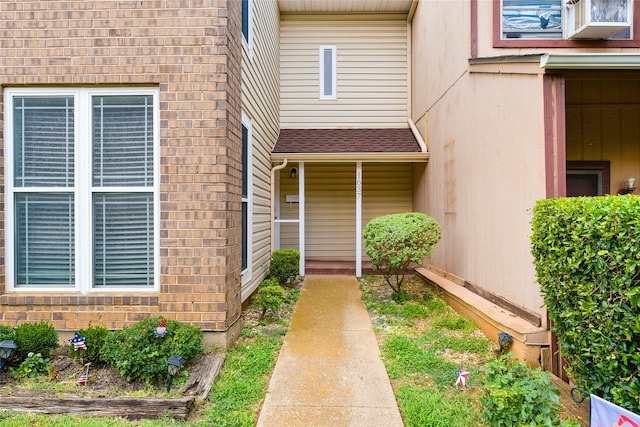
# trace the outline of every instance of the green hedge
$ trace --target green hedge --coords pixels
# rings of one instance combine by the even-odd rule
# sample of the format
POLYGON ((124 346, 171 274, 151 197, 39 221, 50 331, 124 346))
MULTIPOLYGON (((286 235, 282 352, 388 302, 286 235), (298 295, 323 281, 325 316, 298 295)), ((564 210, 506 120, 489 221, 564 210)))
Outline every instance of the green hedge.
POLYGON ((640 236, 640 196, 608 196, 591 198, 570 198, 538 201, 534 209, 532 246, 537 276, 554 330, 558 334, 561 350, 569 365, 568 372, 577 385, 587 390, 634 412, 640 412, 640 236))

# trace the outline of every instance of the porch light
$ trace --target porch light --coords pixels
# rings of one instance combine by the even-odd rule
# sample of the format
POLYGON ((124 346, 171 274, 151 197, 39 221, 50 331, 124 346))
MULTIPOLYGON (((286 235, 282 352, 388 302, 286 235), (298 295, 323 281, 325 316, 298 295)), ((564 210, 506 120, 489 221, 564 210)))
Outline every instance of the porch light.
POLYGON ((16 347, 15 341, 10 340, 5 340, 0 343, 0 371, 5 366, 6 360, 10 357, 12 352, 16 347))
POLYGON ((167 362, 168 370, 169 377, 167 387, 167 392, 169 392, 171 388, 174 376, 177 374, 180 368, 184 364, 184 360, 181 356, 175 355, 171 356, 167 362))
POLYGON ((637 179, 633 176, 626 176, 623 181, 623 187, 619 192, 619 194, 630 194, 634 192, 636 188, 636 183, 637 179))
POLYGON ((296 167, 292 167, 289 172, 289 176, 291 179, 295 179, 297 177, 297 173, 298 171, 296 167))

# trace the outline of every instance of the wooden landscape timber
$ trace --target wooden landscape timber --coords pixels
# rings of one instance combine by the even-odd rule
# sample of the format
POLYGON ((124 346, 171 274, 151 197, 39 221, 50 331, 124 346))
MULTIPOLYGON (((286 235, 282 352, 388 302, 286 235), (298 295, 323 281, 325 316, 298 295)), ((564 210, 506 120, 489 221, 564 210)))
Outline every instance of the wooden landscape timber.
POLYGON ((119 417, 131 420, 144 419, 157 419, 169 414, 175 419, 185 420, 194 405, 195 397, 175 398, 76 398, 50 398, 27 396, 16 397, 12 396, 3 396, 0 400, 0 410, 6 410, 18 412, 29 412, 47 414, 60 414, 107 417, 119 417))

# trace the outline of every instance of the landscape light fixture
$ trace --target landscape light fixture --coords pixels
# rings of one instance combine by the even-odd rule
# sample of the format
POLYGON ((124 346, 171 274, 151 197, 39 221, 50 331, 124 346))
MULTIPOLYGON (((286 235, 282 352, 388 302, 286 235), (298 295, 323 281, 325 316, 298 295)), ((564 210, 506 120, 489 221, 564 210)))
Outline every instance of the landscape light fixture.
POLYGON ((498 334, 498 340, 500 348, 500 354, 502 355, 506 353, 510 348, 513 342, 511 335, 505 332, 502 332, 498 334))
POLYGON ((184 364, 184 360, 181 356, 175 355, 171 356, 167 362, 169 377, 167 387, 167 392, 169 392, 171 388, 174 376, 177 374, 180 368, 184 364))
POLYGON ((14 341, 10 340, 5 340, 0 343, 0 371, 5 366, 6 361, 11 355, 14 349, 16 349, 16 345, 14 341))

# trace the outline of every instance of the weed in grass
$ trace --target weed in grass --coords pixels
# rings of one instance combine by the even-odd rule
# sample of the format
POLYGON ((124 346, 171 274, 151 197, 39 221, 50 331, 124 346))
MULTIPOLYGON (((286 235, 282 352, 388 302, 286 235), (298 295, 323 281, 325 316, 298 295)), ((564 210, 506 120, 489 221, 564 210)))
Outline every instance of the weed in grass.
POLYGON ((430 346, 436 351, 441 352, 446 350, 450 350, 456 352, 463 352, 476 353, 480 355, 484 358, 490 357, 491 351, 490 341, 484 337, 477 336, 473 336, 469 334, 464 334, 460 336, 453 336, 448 334, 441 330, 430 330, 419 338, 420 342, 430 346))
POLYGON ((246 345, 238 345, 231 349, 227 354, 224 367, 209 398, 213 405, 204 412, 208 425, 223 426, 254 426, 255 409, 266 393, 268 377, 275 363, 275 356, 282 343, 281 338, 264 336, 246 345))
POLYGON ((400 378, 411 375, 415 373, 425 374, 438 382, 454 374, 457 367, 457 365, 440 358, 433 349, 422 346, 415 338, 403 335, 394 335, 385 340, 382 350, 388 373, 391 378, 400 378))
POLYGON ((400 314, 406 319, 423 319, 429 317, 429 312, 426 307, 416 302, 408 302, 400 307, 400 314))
POLYGON ((471 426, 476 425, 481 417, 479 408, 472 397, 458 392, 448 392, 435 389, 421 389, 402 385, 398 390, 397 395, 406 427, 420 427, 424 426, 437 427, 462 426, 471 426), (456 393, 455 397, 452 393, 456 393))
POLYGON ((447 329, 456 331, 460 331, 469 332, 475 329, 475 325, 464 317, 462 316, 458 315, 454 317, 442 317, 434 320, 432 324, 435 328, 443 329, 447 329))
POLYGON ((444 301, 443 301, 439 299, 433 299, 426 302, 426 306, 428 311, 433 314, 437 315, 445 312, 451 309, 450 308, 444 301))

